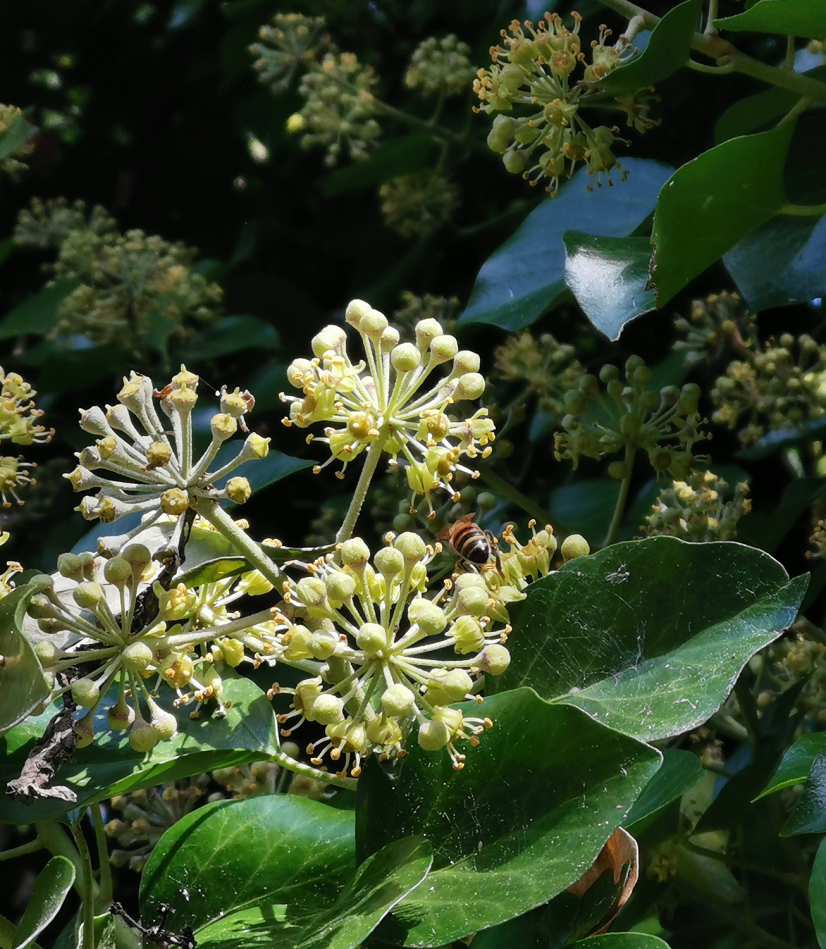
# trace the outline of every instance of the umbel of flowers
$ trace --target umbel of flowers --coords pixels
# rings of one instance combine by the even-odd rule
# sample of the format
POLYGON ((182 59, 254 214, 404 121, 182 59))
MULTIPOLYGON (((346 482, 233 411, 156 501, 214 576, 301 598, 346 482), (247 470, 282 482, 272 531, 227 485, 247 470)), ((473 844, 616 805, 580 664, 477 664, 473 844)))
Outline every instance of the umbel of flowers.
MULTIPOLYGON (((55 432, 37 423, 44 411, 35 408, 34 398, 36 391, 16 372, 5 373, 0 366, 0 381, 2 388, 0 395, 0 442, 5 439, 16 445, 29 446, 35 443, 48 443, 55 432)), ((17 494, 18 489, 34 482, 27 470, 34 467, 33 463, 25 462, 21 456, 2 456, 0 460, 0 496, 5 507, 11 506, 9 495, 20 504, 24 503, 17 494)))
POLYGON ((390 326, 386 317, 363 301, 355 300, 347 307, 346 320, 361 338, 365 358, 355 363, 349 357, 345 329, 331 324, 312 339, 313 359, 297 359, 288 368, 288 378, 303 396, 280 396, 291 405, 285 424, 306 427, 317 422, 328 423, 320 440, 329 445, 331 456, 317 471, 334 461, 342 462, 341 476, 348 463, 367 450, 367 460, 356 494, 356 502, 338 537, 348 539, 366 488, 382 453, 389 455, 393 464, 404 461, 409 485, 414 496, 425 496, 432 518, 434 514, 431 497, 436 490, 445 490, 456 500, 458 495, 451 483, 458 469, 475 478, 479 474, 464 466, 459 459, 489 456, 494 438, 494 425, 483 407, 468 415, 454 411, 454 405, 479 400, 486 386, 477 354, 459 349, 457 341, 434 319, 421 320, 415 327, 416 342, 401 342, 399 332, 390 326))
MULTIPOLYGON (((612 32, 601 25, 599 39, 591 43, 590 60, 578 80, 574 75, 580 65, 587 62, 579 33, 582 17, 573 11, 574 28, 568 28, 557 13, 548 13, 535 27, 529 20, 522 24, 515 20, 501 33, 504 45, 491 47, 492 67, 478 70, 473 89, 479 97, 482 111, 497 113, 488 140, 489 148, 501 154, 507 171, 521 174, 534 186, 543 178, 548 180, 547 191, 556 194, 561 176, 571 175, 578 164, 584 163, 598 179, 618 165, 613 150, 619 130, 602 125, 593 127, 583 118, 582 110, 592 104, 588 100, 597 90, 596 84, 621 64, 621 53, 628 43, 605 45, 612 32), (526 113, 518 117, 510 115, 515 107, 526 113)), ((645 116, 645 106, 631 96, 619 96, 609 104, 599 101, 600 108, 613 108, 627 112, 627 124, 642 132, 655 123, 645 116)))

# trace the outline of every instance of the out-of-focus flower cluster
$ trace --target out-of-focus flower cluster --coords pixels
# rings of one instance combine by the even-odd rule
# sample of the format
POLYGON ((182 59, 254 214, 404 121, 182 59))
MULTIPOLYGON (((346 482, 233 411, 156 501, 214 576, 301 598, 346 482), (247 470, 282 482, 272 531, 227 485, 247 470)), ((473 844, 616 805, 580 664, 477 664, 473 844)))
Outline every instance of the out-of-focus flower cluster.
POLYGON ((560 343, 550 334, 543 334, 537 339, 528 329, 520 334, 511 336, 495 353, 497 376, 504 380, 525 383, 528 393, 537 397, 539 410, 547 413, 559 421, 566 413, 565 393, 576 387, 585 370, 575 356, 574 346, 560 343))
POLYGON ((662 490, 653 506, 652 513, 646 517, 645 532, 649 535, 668 535, 695 542, 733 540, 737 538, 737 523, 742 516, 750 511, 751 503, 748 497, 748 484, 737 483, 732 499, 725 501, 727 483, 710 472, 695 471, 684 481, 677 481, 662 490))
POLYGON ((258 32, 260 42, 251 45, 248 50, 258 58, 253 64, 261 82, 269 85, 273 93, 277 94, 285 91, 298 71, 316 61, 321 50, 331 45, 330 38, 325 32, 325 22, 323 17, 310 17, 295 13, 276 13, 272 19, 271 25, 263 25, 258 32))
MULTIPOLYGON (((632 356, 626 361, 623 381, 617 367, 609 364, 602 367, 599 379, 589 374, 580 376, 576 388, 568 391, 565 397, 566 414, 562 420, 563 432, 555 434, 555 453, 557 460, 570 459, 576 465, 581 457, 600 458, 621 451, 644 450, 657 474, 666 472, 674 479, 685 480, 694 468, 695 461, 706 461, 705 456, 694 456, 694 444, 706 437, 700 430, 702 419, 698 411, 700 391, 697 385, 667 386, 658 392, 648 389, 653 373, 639 356, 632 356), (600 379, 606 390, 600 388, 600 379)), ((628 475, 625 460, 610 463, 609 475, 620 480, 628 475)))
MULTIPOLYGON (((35 408, 34 398, 36 391, 16 372, 6 373, 0 366, 0 382, 2 386, 0 393, 0 442, 6 438, 16 445, 29 446, 35 443, 46 443, 50 441, 55 429, 47 429, 37 422, 44 412, 35 408)), ((35 464, 24 461, 21 456, 2 456, 0 460, 0 496, 5 507, 11 507, 10 495, 19 504, 23 503, 17 494, 17 489, 35 483, 28 472, 35 464)))
MULTIPOLYGON (((36 622, 42 636, 34 648, 56 696, 70 689, 76 704, 87 711, 75 722, 81 746, 93 740, 96 709, 104 702, 112 730, 129 730, 129 742, 135 751, 147 752, 160 741, 172 738, 178 730, 177 717, 168 709, 195 703, 190 717, 197 718, 204 702, 214 701, 219 716, 225 714, 223 670, 236 668, 242 661, 257 665, 275 653, 275 629, 269 609, 241 620, 228 607, 241 597, 262 595, 272 590, 272 584, 256 571, 190 588, 181 582, 167 589, 159 582, 159 566, 144 543, 133 543, 107 559, 87 553, 60 555, 57 577, 39 576, 32 581, 35 591, 28 606, 28 616, 36 622), (62 687, 60 674, 82 663, 84 675, 62 687)), ((211 529, 196 523, 192 531, 211 529)))
MULTIPOLYGON (((12 180, 17 180, 21 174, 28 169, 25 160, 34 148, 32 142, 24 139, 21 144, 0 160, 0 173, 8 175, 12 180)), ((0 141, 6 136, 13 124, 17 130, 25 122, 21 109, 14 106, 0 103, 0 141)), ((16 134, 13 128, 11 134, 16 134)))
POLYGON ((342 543, 337 554, 309 565, 310 576, 284 585, 285 613, 276 619, 285 661, 315 660, 319 673, 300 682, 294 689, 273 685, 270 695, 291 694, 291 710, 278 716, 285 737, 306 720, 316 722, 325 728, 325 737, 307 747, 313 764, 318 767, 343 760, 339 776, 360 774, 362 758, 375 753, 384 758, 404 755, 408 736, 415 731, 419 745, 426 750, 447 749, 455 768, 461 768, 464 758, 456 743, 465 740, 474 745, 490 721, 469 716, 450 705, 475 699, 481 673, 499 674, 506 669, 510 658, 504 644, 511 627, 496 624, 490 611, 490 597, 483 577, 472 573, 428 596, 428 565, 436 553, 416 534, 387 535, 387 545, 373 555, 359 537, 342 543))
POLYGON ((366 359, 353 364, 347 350, 347 335, 343 329, 331 324, 312 340, 313 359, 297 359, 288 367, 288 379, 304 395, 280 397, 291 405, 285 424, 304 428, 318 422, 329 423, 321 440, 330 446, 330 459, 315 469, 316 473, 335 460, 342 462, 342 470, 365 449, 388 453, 394 464, 403 457, 410 491, 427 499, 431 517, 435 516, 430 498, 439 488, 455 496, 451 483, 458 469, 475 478, 478 474, 460 464, 461 457, 489 456, 495 428, 484 407, 467 416, 453 408, 459 402, 479 400, 485 388, 485 378, 479 373, 480 359, 474 352, 460 351, 455 337, 445 334, 437 320, 422 320, 416 326, 416 342, 400 342, 400 333, 389 325, 387 318, 364 301, 354 300, 347 307, 346 320, 360 335, 366 359), (442 366, 451 368, 447 376, 435 372, 442 366))
MULTIPOLYGON (((500 31, 505 45, 491 47, 492 67, 478 70, 473 89, 480 99, 482 111, 497 113, 488 140, 489 148, 503 156, 503 162, 508 172, 520 174, 534 186, 544 177, 549 193, 556 194, 561 176, 570 176, 578 164, 584 163, 599 185, 603 173, 610 179, 610 172, 618 163, 613 151, 619 129, 603 126, 591 127, 583 117, 582 111, 595 87, 581 83, 598 83, 622 62, 623 44, 606 45, 611 33, 605 26, 600 27, 599 40, 591 43, 590 63, 585 66, 579 81, 573 76, 578 67, 586 62, 579 33, 582 17, 573 11, 574 28, 568 28, 559 14, 549 13, 535 26, 530 22, 512 21, 508 30, 500 31), (508 115, 517 107, 526 113, 519 117, 508 115)), ((655 123, 647 117, 647 102, 636 100, 634 96, 622 96, 614 100, 612 107, 627 112, 627 124, 642 132, 655 123)))
POLYGON ((119 404, 102 409, 96 406, 81 412, 80 428, 96 437, 95 444, 76 454, 79 464, 67 477, 75 491, 96 490, 95 496, 84 496, 78 509, 86 519, 111 522, 128 513, 140 512, 146 516, 135 532, 144 529, 163 515, 177 516, 186 513, 194 497, 228 498, 237 504, 246 502, 252 492, 246 477, 231 477, 220 491, 214 485, 216 481, 231 474, 240 464, 267 457, 270 440, 250 432, 234 458, 214 470, 209 470, 223 444, 240 430, 248 431, 244 418, 255 403, 249 392, 221 390, 220 411, 211 418, 211 442, 200 458, 194 459, 192 414, 197 402, 199 377, 183 367, 161 391, 157 391, 149 378, 133 371, 116 398, 119 404), (156 399, 168 421, 163 423, 155 407, 156 399), (101 470, 113 473, 116 480, 96 473, 101 470))
POLYGON ((415 335, 415 327, 420 321, 434 319, 438 321, 443 327, 445 332, 451 332, 461 307, 461 303, 458 297, 445 298, 429 294, 418 295, 410 291, 403 291, 400 295, 402 306, 393 313, 392 320, 394 325, 398 327, 402 335, 415 335))
POLYGON ((428 170, 391 179, 380 186, 379 191, 381 210, 387 225, 404 238, 426 237, 451 218, 452 214, 459 202, 458 190, 452 182, 438 171, 428 170))
POLYGON ((742 444, 747 445, 762 437, 767 431, 798 427, 821 418, 826 408, 826 348, 806 334, 796 338, 790 334, 783 334, 779 340, 769 342, 762 352, 746 353, 746 358, 730 363, 724 376, 717 379, 711 393, 712 400, 717 407, 712 420, 733 429, 742 424, 737 434, 742 444))
POLYGON ((299 93, 305 101, 300 111, 291 116, 286 129, 293 134, 301 134, 301 146, 307 149, 318 146, 326 148, 325 165, 335 166, 345 150, 352 160, 365 160, 377 143, 382 130, 375 117, 376 111, 375 90, 379 80, 373 68, 360 62, 355 53, 327 52, 320 62, 313 64, 300 81, 299 93))
POLYGON ((752 658, 750 665, 765 687, 757 697, 758 708, 765 709, 783 692, 805 680, 795 704, 809 719, 821 724, 826 723, 826 645, 809 635, 803 630, 775 642, 764 652, 752 658))
POLYGON ((470 47, 452 34, 440 38, 430 37, 426 39, 417 47, 412 56, 404 80, 407 87, 416 89, 424 95, 438 94, 443 96, 460 94, 468 90, 475 74, 470 58, 471 52, 470 47))
POLYGON ((95 207, 87 217, 85 204, 79 201, 69 206, 63 199, 44 203, 34 198, 30 210, 21 210, 14 234, 15 243, 26 246, 55 247, 58 257, 50 269, 56 279, 70 278, 79 280, 80 285, 61 302, 59 321, 52 334, 81 334, 98 343, 115 345, 130 350, 140 347, 147 336, 157 342, 187 335, 193 327, 215 319, 220 312, 221 288, 193 271, 195 251, 182 243, 170 243, 157 236, 147 236, 142 230, 131 230, 121 235, 116 222, 103 208, 95 207))
POLYGON ((675 342, 674 349, 685 353, 685 365, 690 368, 702 364, 716 365, 724 356, 731 354, 741 354, 756 347, 754 318, 750 317, 739 294, 724 291, 692 302, 690 318, 678 317, 675 321, 676 330, 686 338, 675 342))

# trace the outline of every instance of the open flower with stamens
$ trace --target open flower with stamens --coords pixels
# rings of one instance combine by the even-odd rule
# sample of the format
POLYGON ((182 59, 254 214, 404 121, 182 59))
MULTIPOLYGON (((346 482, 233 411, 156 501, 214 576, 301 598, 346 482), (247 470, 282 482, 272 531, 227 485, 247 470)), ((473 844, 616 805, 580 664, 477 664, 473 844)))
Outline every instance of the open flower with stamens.
POLYGON ((388 544, 371 557, 364 541, 356 537, 340 545, 338 553, 306 566, 310 576, 284 584, 284 614, 277 619, 282 659, 292 665, 299 663, 310 675, 291 690, 275 684, 269 695, 292 694, 291 711, 278 715, 285 736, 307 720, 324 726, 326 736, 307 747, 313 764, 321 767, 344 760, 339 775, 359 776, 362 760, 373 752, 384 759, 403 756, 411 733, 425 750, 447 750, 456 769, 461 769, 466 756, 457 748, 460 740, 476 746, 482 731, 493 724, 487 719, 468 717, 452 704, 476 698, 485 673, 501 674, 510 662, 505 644, 510 626, 494 629, 485 610, 488 600, 485 590, 474 596, 445 583, 434 596, 427 592, 427 566, 437 551, 412 532, 387 536, 388 544))
POLYGON ((288 379, 303 393, 302 397, 281 395, 282 400, 290 403, 290 412, 283 424, 307 427, 314 423, 327 423, 322 440, 330 446, 331 458, 315 468, 316 473, 335 460, 342 462, 341 477, 347 464, 368 448, 374 470, 380 453, 388 453, 394 465, 400 456, 406 462, 408 482, 414 495, 424 495, 433 517, 431 494, 441 488, 457 500, 458 496, 451 484, 457 469, 474 478, 479 475, 459 462, 462 457, 488 457, 495 427, 484 407, 466 415, 457 404, 480 399, 485 387, 478 354, 460 350, 455 337, 446 334, 436 319, 421 320, 416 326, 416 342, 402 342, 384 315, 360 299, 352 301, 346 310, 346 320, 360 335, 366 358, 354 364, 348 354, 346 331, 336 326, 328 326, 311 341, 315 359, 297 359, 288 368, 288 379), (450 368, 446 376, 437 371, 443 367, 450 368))
POLYGON ((79 466, 65 476, 77 492, 96 488, 95 495, 85 497, 77 509, 89 520, 113 521, 128 513, 141 512, 149 516, 137 530, 142 530, 165 514, 178 516, 186 511, 194 498, 228 498, 240 504, 250 495, 245 478, 233 477, 221 491, 213 485, 246 462, 267 457, 270 439, 250 433, 234 458, 210 471, 221 446, 239 430, 248 432, 244 418, 255 403, 249 392, 221 390, 220 412, 211 418, 211 443, 199 459, 194 459, 192 414, 197 401, 198 376, 182 367, 169 384, 158 392, 148 377, 133 372, 117 396, 119 405, 81 410, 81 429, 97 437, 96 443, 77 454, 79 466), (155 399, 168 420, 162 421, 156 409, 155 399), (95 473, 101 470, 112 473, 115 479, 95 473))
MULTIPOLYGON (((88 553, 60 555, 58 575, 35 577, 24 632, 36 641, 35 649, 48 681, 55 683, 53 698, 70 690, 77 705, 85 711, 75 724, 84 744, 92 742, 95 712, 102 702, 107 703, 110 728, 129 731, 129 742, 135 750, 145 752, 177 732, 177 719, 171 710, 195 701, 191 717, 198 718, 202 704, 212 699, 218 716, 225 714, 222 676, 245 661, 257 666, 276 653, 275 625, 269 608, 241 619, 229 606, 241 596, 267 594, 273 586, 256 571, 207 583, 190 590, 183 582, 166 589, 159 580, 159 568, 145 544, 133 543, 108 560, 88 553), (84 676, 67 683, 60 674, 80 665, 84 676)), ((193 532, 205 529, 196 523, 193 532)))

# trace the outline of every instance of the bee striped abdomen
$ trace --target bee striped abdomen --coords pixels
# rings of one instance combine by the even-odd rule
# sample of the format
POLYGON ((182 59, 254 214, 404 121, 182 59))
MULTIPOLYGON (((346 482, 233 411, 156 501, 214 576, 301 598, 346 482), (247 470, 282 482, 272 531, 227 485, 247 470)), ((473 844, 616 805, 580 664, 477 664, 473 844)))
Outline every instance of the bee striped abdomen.
POLYGON ((474 523, 475 514, 469 514, 460 518, 454 523, 446 527, 439 535, 439 539, 447 540, 461 558, 473 564, 480 566, 487 564, 493 555, 493 550, 487 533, 474 523))

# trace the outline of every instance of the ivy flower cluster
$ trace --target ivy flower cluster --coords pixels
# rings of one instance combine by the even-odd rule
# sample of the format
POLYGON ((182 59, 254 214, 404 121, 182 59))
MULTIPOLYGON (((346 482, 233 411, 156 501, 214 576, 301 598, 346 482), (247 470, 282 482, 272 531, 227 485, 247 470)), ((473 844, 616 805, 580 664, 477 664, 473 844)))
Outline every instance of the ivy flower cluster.
POLYGON ((737 536, 737 523, 742 516, 751 510, 751 502, 748 497, 748 484, 740 482, 736 485, 731 500, 724 500, 728 484, 710 471, 703 472, 695 471, 689 475, 685 481, 677 481, 662 490, 653 506, 652 513, 646 517, 645 531, 649 535, 663 534, 694 542, 735 540, 737 536))
POLYGON ((747 445, 762 437, 767 431, 798 427, 821 418, 826 407, 826 347, 819 345, 811 336, 804 334, 797 338, 784 333, 779 340, 769 342, 762 352, 747 352, 744 359, 731 362, 724 376, 717 378, 711 393, 712 400, 717 407, 712 420, 733 429, 745 416, 746 424, 737 432, 741 443, 747 445))
POLYGON ((558 421, 565 413, 565 393, 576 387, 579 379, 584 373, 584 369, 575 356, 575 347, 558 342, 551 334, 542 334, 538 339, 527 329, 521 334, 510 337, 495 353, 497 375, 504 380, 525 383, 528 393, 537 397, 539 410, 547 413, 558 421))
POLYGON ((56 279, 73 278, 81 284, 60 303, 60 319, 51 335, 81 334, 96 342, 133 350, 146 344, 146 339, 165 341, 169 337, 185 337, 196 326, 215 319, 220 313, 221 288, 193 271, 196 252, 182 243, 170 243, 157 236, 149 236, 139 229, 121 234, 116 223, 101 207, 94 208, 87 217, 83 201, 69 205, 62 199, 44 203, 34 198, 30 210, 21 210, 14 234, 15 243, 24 246, 55 247, 58 260, 49 268, 56 279))
POLYGON ((258 34, 260 41, 251 45, 248 50, 257 58, 253 65, 261 82, 269 85, 274 95, 286 91, 298 71, 307 67, 316 60, 321 50, 331 45, 329 37, 325 32, 325 21, 323 17, 311 17, 296 13, 276 13, 270 25, 262 25, 258 34))
POLYGON ((684 480, 693 469, 696 461, 707 461, 706 457, 692 454, 695 443, 707 437, 700 430, 702 419, 698 411, 700 391, 698 385, 668 386, 657 392, 648 389, 653 374, 640 357, 632 356, 626 361, 623 381, 617 367, 609 364, 601 368, 599 380, 589 373, 580 377, 577 387, 565 395, 567 413, 562 420, 563 432, 555 433, 555 455, 557 460, 571 459, 575 467, 581 457, 599 458, 625 450, 625 460, 612 462, 609 467, 610 476, 622 481, 628 476, 633 454, 638 450, 645 451, 654 470, 658 473, 667 472, 672 478, 684 480), (600 379, 606 388, 600 389, 600 379))
POLYGON ((426 237, 450 219, 459 202, 458 188, 439 171, 428 170, 394 178, 380 186, 379 193, 382 214, 387 225, 404 238, 426 237))
POLYGON ((371 475, 382 453, 390 455, 393 465, 402 456, 411 492, 426 497, 431 519, 435 517, 431 497, 440 488, 456 499, 458 494, 450 485, 458 469, 475 478, 479 474, 461 464, 459 459, 489 456, 495 428, 484 407, 469 415, 447 413, 456 403, 479 400, 485 388, 485 378, 479 373, 480 359, 476 353, 459 350, 455 337, 445 334, 437 320, 422 320, 416 326, 416 342, 400 342, 399 332, 390 326, 386 317, 363 301, 355 300, 346 309, 346 322, 358 332, 366 358, 354 364, 349 357, 345 329, 331 324, 312 339, 313 359, 298 358, 288 368, 288 380, 303 393, 301 397, 280 395, 291 407, 284 424, 306 427, 318 422, 329 423, 321 440, 329 446, 331 458, 314 469, 316 473, 335 460, 343 463, 339 478, 348 464, 367 448, 371 475), (442 366, 451 366, 447 376, 433 374, 442 366))
MULTIPOLYGON (((509 31, 501 30, 504 45, 491 47, 492 67, 478 70, 473 88, 482 103, 478 110, 496 113, 488 140, 489 148, 503 156, 503 162, 508 172, 520 174, 534 186, 543 178, 548 180, 547 190, 555 195, 562 175, 570 176, 578 164, 584 163, 598 181, 604 173, 610 179, 610 172, 618 163, 613 151, 619 129, 603 126, 592 127, 583 119, 582 110, 594 88, 590 84, 600 82, 622 62, 622 43, 612 46, 606 45, 612 31, 601 25, 599 39, 591 44, 590 63, 584 67, 580 82, 574 79, 574 73, 586 60, 579 33, 582 17, 573 11, 574 28, 568 28, 557 13, 548 14, 535 26, 529 21, 512 21, 509 31), (527 113, 520 117, 509 116, 516 106, 527 113)), ((628 113, 629 122, 642 131, 654 124, 645 114, 646 109, 630 97, 622 97, 613 106, 628 113)))
POLYGON ((685 365, 690 368, 702 364, 716 364, 728 353, 740 354, 756 348, 754 317, 749 316, 739 294, 724 291, 692 302, 689 320, 679 316, 675 321, 676 330, 685 337, 674 344, 674 349, 685 353, 685 365))
MULTIPOLYGON (((30 141, 26 141, 0 159, 0 173, 8 175, 12 180, 16 180, 28 167, 25 162, 26 157, 33 151, 33 145, 30 141)), ((23 117, 22 111, 17 107, 0 103, 0 140, 4 137, 14 123, 19 123, 23 117)))
POLYGON ((219 411, 210 421, 211 442, 199 459, 194 459, 192 415, 197 403, 199 377, 183 367, 161 391, 155 390, 150 378, 133 371, 117 395, 118 405, 81 410, 80 428, 96 437, 95 444, 76 454, 80 464, 66 476, 75 491, 95 490, 96 494, 84 497, 77 509, 88 520, 114 521, 126 514, 140 512, 145 520, 133 533, 145 529, 163 515, 178 516, 185 513, 197 498, 228 498, 238 505, 245 502, 252 492, 246 477, 233 476, 218 490, 214 482, 228 476, 245 462, 263 459, 269 452, 269 440, 251 432, 232 459, 210 470, 222 445, 240 430, 248 432, 244 417, 255 404, 250 392, 221 390, 219 411), (155 401, 169 421, 163 423, 156 409, 155 401), (98 471, 110 472, 118 478, 105 477, 98 471))
MULTIPOLYGON (((35 407, 34 397, 37 393, 17 372, 6 373, 0 366, 0 443, 4 438, 16 445, 29 446, 35 443, 48 443, 54 434, 54 429, 47 429, 37 421, 45 414, 35 407)), ((0 460, 0 495, 4 507, 11 507, 10 495, 18 504, 24 503, 17 494, 17 490, 35 482, 28 472, 35 464, 27 462, 20 456, 2 456, 0 460)))
POLYGON ((489 597, 483 581, 473 575, 450 590, 446 584, 435 596, 427 596, 427 568, 436 553, 415 533, 386 536, 387 544, 371 558, 367 545, 358 537, 344 542, 333 555, 309 565, 310 577, 284 583, 284 611, 276 620, 284 660, 291 664, 303 661, 313 674, 290 689, 274 683, 269 695, 291 694, 290 710, 278 716, 285 737, 307 720, 324 727, 324 737, 307 747, 313 766, 325 768, 333 762, 339 776, 359 776, 363 759, 372 753, 384 758, 403 756, 408 735, 415 730, 418 744, 427 751, 447 750, 455 769, 462 769, 465 756, 456 744, 464 740, 475 746, 483 730, 492 726, 492 721, 464 714, 454 703, 475 700, 483 673, 500 674, 509 666, 509 655, 505 644, 510 626, 495 627, 488 612, 489 597))
MULTIPOLYGON (((195 703, 190 717, 198 719, 203 703, 214 701, 218 717, 226 714, 222 672, 245 661, 257 666, 275 652, 274 623, 269 609, 241 619, 228 608, 240 597, 267 594, 273 585, 256 571, 189 589, 183 581, 167 589, 160 581, 160 567, 144 543, 131 543, 115 555, 104 559, 88 553, 60 555, 56 577, 40 576, 32 580, 33 593, 26 613, 40 631, 35 650, 56 697, 69 690, 78 706, 86 711, 75 724, 81 747, 93 741, 97 709, 105 706, 110 729, 128 730, 130 747, 139 752, 149 752, 159 741, 173 738, 179 727, 173 709, 195 703), (83 676, 63 685, 60 674, 80 665, 83 676)), ((192 531, 210 530, 198 523, 192 531)))
POLYGON ((475 72, 470 59, 471 51, 469 46, 454 35, 450 34, 441 38, 429 37, 422 42, 413 53, 404 78, 405 84, 408 88, 415 89, 425 96, 436 94, 444 96, 457 95, 467 91, 473 79, 475 72))

